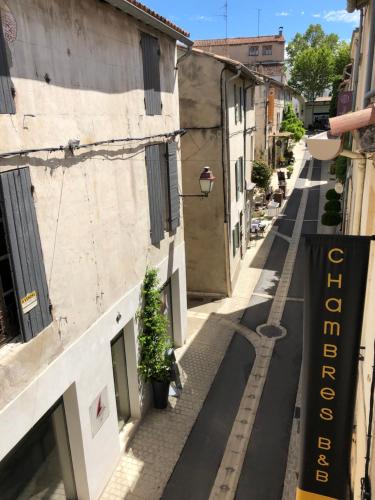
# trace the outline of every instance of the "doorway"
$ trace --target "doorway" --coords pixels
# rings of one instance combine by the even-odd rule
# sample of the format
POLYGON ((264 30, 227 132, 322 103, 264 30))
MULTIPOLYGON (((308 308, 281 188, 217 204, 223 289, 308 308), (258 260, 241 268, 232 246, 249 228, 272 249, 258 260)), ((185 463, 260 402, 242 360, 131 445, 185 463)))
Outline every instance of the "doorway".
POLYGON ((168 321, 168 333, 171 339, 172 345, 173 347, 174 345, 173 318, 172 303, 172 292, 171 281, 169 278, 161 290, 161 302, 162 300, 161 308, 161 312, 167 317, 168 321))
POLYGON ((2 500, 20 500, 54 498, 59 498, 71 500, 75 500, 77 496, 75 484, 63 402, 59 400, 34 426, 0 463, 0 496, 2 500))
POLYGON ((124 333, 122 330, 121 332, 111 343, 112 364, 117 412, 118 424, 119 430, 120 432, 131 416, 129 389, 127 365, 126 357, 124 333))

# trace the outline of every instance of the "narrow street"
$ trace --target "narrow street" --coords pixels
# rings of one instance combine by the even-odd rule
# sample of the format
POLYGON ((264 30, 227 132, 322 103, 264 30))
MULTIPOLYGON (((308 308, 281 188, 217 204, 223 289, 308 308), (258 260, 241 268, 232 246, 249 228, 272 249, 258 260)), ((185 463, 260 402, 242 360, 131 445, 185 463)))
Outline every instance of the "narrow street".
POLYGON ((301 236, 305 233, 315 233, 317 229, 320 189, 321 161, 306 161, 284 211, 275 223, 276 236, 249 304, 240 322, 254 333, 260 325, 271 325, 260 330, 260 336, 264 338, 263 353, 259 356, 267 361, 255 367, 256 357, 253 346, 245 341, 239 333, 235 334, 221 364, 206 400, 162 496, 163 500, 186 499, 228 498, 263 500, 274 500, 283 498, 284 483, 293 418, 299 419, 299 408, 295 408, 302 352, 303 290, 303 243, 301 236), (242 410, 255 414, 253 419, 238 419, 242 410))

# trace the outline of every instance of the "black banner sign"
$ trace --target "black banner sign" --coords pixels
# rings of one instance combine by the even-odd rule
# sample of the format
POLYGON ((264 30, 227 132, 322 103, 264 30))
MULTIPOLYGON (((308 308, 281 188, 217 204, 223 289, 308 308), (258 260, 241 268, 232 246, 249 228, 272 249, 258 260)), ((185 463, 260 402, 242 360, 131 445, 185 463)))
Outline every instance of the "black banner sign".
POLYGON ((348 480, 350 454, 360 340, 366 288, 370 238, 365 237, 313 235, 305 237, 306 247, 304 334, 302 373, 302 424, 299 484, 296 498, 300 500, 325 499, 345 499, 348 480))

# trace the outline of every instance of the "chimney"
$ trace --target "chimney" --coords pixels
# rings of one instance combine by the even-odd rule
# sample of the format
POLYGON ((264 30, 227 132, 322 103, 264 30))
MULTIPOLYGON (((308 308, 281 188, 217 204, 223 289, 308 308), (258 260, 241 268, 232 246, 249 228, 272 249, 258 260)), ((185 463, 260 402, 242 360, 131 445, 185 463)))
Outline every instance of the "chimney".
POLYGON ((283 26, 280 26, 279 29, 279 36, 281 37, 283 34, 283 26))

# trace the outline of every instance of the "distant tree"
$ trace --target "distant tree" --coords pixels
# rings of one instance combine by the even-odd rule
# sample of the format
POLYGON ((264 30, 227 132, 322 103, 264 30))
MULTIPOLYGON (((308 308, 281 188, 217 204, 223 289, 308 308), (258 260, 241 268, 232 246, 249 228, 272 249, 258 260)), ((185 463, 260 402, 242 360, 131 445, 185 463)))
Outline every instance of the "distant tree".
POLYGON ((328 88, 332 82, 334 74, 334 67, 335 63, 333 54, 328 46, 324 45, 317 48, 311 47, 304 50, 296 56, 291 72, 291 77, 290 84, 301 92, 309 101, 315 101, 316 97, 323 95, 324 91, 328 88))
POLYGON ((311 24, 304 34, 297 33, 286 49, 288 56, 288 64, 290 68, 291 78, 289 83, 300 91, 308 100, 314 100, 317 96, 322 95, 324 91, 331 88, 337 76, 342 76, 345 67, 350 61, 350 46, 344 41, 340 41, 336 34, 326 34, 320 24, 311 24))
POLYGON ((284 110, 283 115, 283 119, 280 126, 280 132, 291 132, 293 135, 293 140, 297 142, 301 140, 305 133, 306 132, 303 126, 303 122, 298 118, 293 107, 291 103, 289 103, 284 110))
POLYGON ((335 76, 335 77, 332 83, 332 90, 331 94, 332 98, 330 103, 329 116, 333 117, 337 115, 337 107, 338 101, 339 87, 342 82, 342 77, 340 76, 335 76))
POLYGON ((260 188, 266 190, 270 187, 270 182, 273 172, 272 168, 264 162, 260 161, 253 162, 252 177, 252 181, 260 188))
POLYGON ((338 43, 339 43, 339 39, 338 35, 331 33, 333 34, 326 35, 321 25, 319 24, 310 24, 304 34, 297 33, 291 42, 287 46, 288 61, 291 66, 293 66, 295 58, 303 51, 309 48, 317 48, 326 45, 333 51, 335 50, 338 43))

